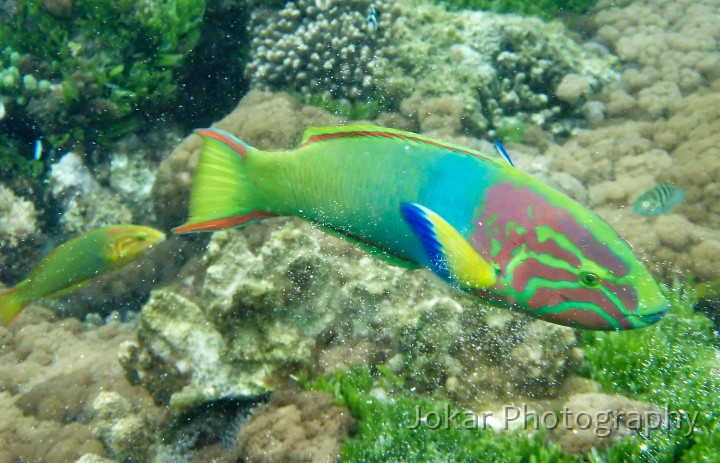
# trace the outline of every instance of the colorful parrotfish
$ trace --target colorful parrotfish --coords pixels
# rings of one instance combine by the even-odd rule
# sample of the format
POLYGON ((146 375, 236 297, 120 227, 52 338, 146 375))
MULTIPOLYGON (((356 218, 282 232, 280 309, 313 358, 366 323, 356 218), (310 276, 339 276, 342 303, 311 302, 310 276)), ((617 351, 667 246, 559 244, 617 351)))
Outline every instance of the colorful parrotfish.
POLYGON ((59 296, 71 292, 90 280, 104 273, 120 268, 137 258, 165 238, 163 233, 150 227, 131 225, 112 225, 93 230, 64 243, 54 250, 33 269, 26 279, 10 289, 0 293, 0 316, 5 325, 11 322, 24 307, 35 300, 59 296))
POLYGON ((500 160, 465 147, 453 145, 411 133, 373 126, 309 128, 299 149, 287 152, 263 152, 218 129, 197 130, 204 140, 190 201, 190 218, 186 224, 173 230, 178 233, 229 228, 272 216, 298 216, 346 238, 387 261, 412 268, 426 266, 450 284, 495 305, 516 308, 544 320, 559 324, 598 330, 618 330, 644 327, 661 319, 669 304, 652 276, 633 253, 629 245, 600 217, 556 190, 500 160))

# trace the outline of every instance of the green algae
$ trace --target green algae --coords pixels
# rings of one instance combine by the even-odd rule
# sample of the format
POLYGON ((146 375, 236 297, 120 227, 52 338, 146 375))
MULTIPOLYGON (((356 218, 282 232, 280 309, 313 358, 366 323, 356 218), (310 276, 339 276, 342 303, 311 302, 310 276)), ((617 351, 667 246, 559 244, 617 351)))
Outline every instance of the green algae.
POLYGON ((482 461, 505 462, 580 462, 580 458, 566 454, 556 444, 544 442, 545 432, 541 431, 529 434, 521 431, 497 432, 480 424, 472 425, 463 424, 468 415, 461 413, 456 421, 459 426, 449 422, 436 428, 421 425, 415 426, 417 409, 428 415, 435 413, 441 416, 457 408, 446 399, 434 399, 403 389, 403 382, 386 367, 381 365, 372 370, 366 366, 360 366, 346 372, 338 372, 311 382, 303 381, 306 388, 328 392, 332 394, 338 404, 347 406, 359 423, 356 434, 345 442, 342 448, 341 462, 402 462, 428 461, 441 462, 471 462, 482 461))
POLYGON ((314 94, 303 97, 298 93, 288 90, 292 95, 301 100, 304 100, 305 104, 320 108, 332 114, 351 120, 372 120, 382 111, 396 109, 396 105, 391 105, 387 103, 387 99, 378 96, 374 99, 369 99, 366 101, 351 101, 347 99, 337 99, 333 98, 328 95, 318 94, 314 94))
POLYGON ((53 146, 62 146, 74 142, 109 142, 137 128, 147 115, 156 114, 168 109, 176 94, 176 76, 185 58, 199 40, 205 2, 192 0, 149 0, 138 2, 131 0, 77 0, 66 17, 53 15, 36 0, 19 0, 14 12, 0 22, 0 41, 13 50, 21 64, 11 64, 18 68, 20 74, 33 72, 27 82, 48 82, 47 91, 40 96, 32 85, 14 109, 20 118, 29 119, 53 146))
POLYGON ((717 352, 718 338, 708 318, 693 311, 695 296, 675 290, 671 295, 671 309, 663 321, 642 330, 612 333, 585 333, 584 343, 588 372, 592 378, 600 382, 606 392, 615 392, 665 407, 670 412, 685 411, 699 416, 696 429, 690 431, 687 422, 651 433, 646 438, 623 441, 609 450, 607 460, 611 462, 686 462, 701 461, 720 461, 717 450, 720 439, 720 420, 717 413, 720 408, 720 363, 717 352))
MULTIPOLYGON (((692 310, 694 297, 675 292, 671 295, 672 309, 662 322, 642 330, 606 333, 586 332, 584 344, 587 359, 583 372, 598 381, 608 393, 616 393, 659 405, 671 413, 682 410, 699 416, 695 429, 689 429, 687 421, 676 420, 661 429, 620 441, 603 453, 594 451, 584 458, 565 453, 554 443, 547 441, 545 429, 534 433, 512 432, 497 432, 478 426, 471 429, 450 423, 436 429, 420 426, 413 429, 419 407, 427 415, 434 412, 441 416, 456 407, 447 398, 423 395, 405 388, 403 380, 383 365, 372 368, 363 366, 310 381, 301 380, 306 388, 325 391, 333 395, 338 404, 347 406, 359 423, 356 434, 346 441, 342 449, 342 462, 373 461, 460 461, 537 462, 547 461, 570 462, 580 461, 603 462, 669 462, 720 461, 716 451, 720 442, 720 426, 717 415, 720 408, 720 371, 716 348, 718 341, 710 320, 692 310)), ((457 421, 462 424, 463 413, 457 421)))
POLYGON ((32 180, 37 183, 41 180, 44 172, 44 166, 42 161, 20 155, 20 148, 16 142, 0 133, 0 180, 8 181, 18 176, 23 176, 32 180))

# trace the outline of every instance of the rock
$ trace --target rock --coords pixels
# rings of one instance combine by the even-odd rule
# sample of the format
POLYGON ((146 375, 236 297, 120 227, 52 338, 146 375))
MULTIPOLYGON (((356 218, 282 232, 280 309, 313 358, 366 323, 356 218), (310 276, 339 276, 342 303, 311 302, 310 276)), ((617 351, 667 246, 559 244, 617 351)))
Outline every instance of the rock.
POLYGON ((638 429, 638 426, 648 425, 658 427, 666 420, 665 410, 652 404, 631 400, 625 397, 608 395, 600 393, 588 393, 571 396, 563 406, 560 420, 552 431, 551 436, 566 452, 578 454, 588 455, 593 447, 602 454, 609 446, 644 429, 638 429))
POLYGON ((280 391, 273 394, 269 403, 255 412, 251 420, 241 428, 236 441, 234 453, 244 461, 256 463, 297 462, 330 463, 337 461, 340 453, 340 446, 355 425, 355 421, 346 407, 337 406, 330 394, 314 391, 280 391))
POLYGON ((74 463, 118 463, 118 460, 114 460, 102 457, 95 454, 85 454, 74 463))
POLYGON ((38 224, 38 213, 33 203, 26 199, 16 196, 12 190, 0 184, 0 281, 8 283, 15 283, 21 280, 40 259, 40 249, 44 240, 44 236, 38 224))
POLYGON ((148 461, 149 451, 156 434, 156 426, 141 410, 133 406, 131 402, 115 392, 103 392, 98 395, 93 403, 93 407, 95 415, 93 425, 93 433, 101 440, 112 457, 122 461, 148 461))
POLYGON ((426 271, 411 271, 387 265, 340 240, 319 231, 300 221, 272 220, 237 231, 215 232, 203 258, 208 271, 195 277, 201 282, 191 300, 169 289, 156 290, 142 312, 138 343, 124 345, 121 361, 132 381, 146 386, 157 400, 178 409, 227 396, 250 396, 271 389, 290 374, 316 369, 320 362, 324 371, 348 366, 334 359, 337 352, 358 352, 357 361, 386 362, 411 384, 426 392, 443 387, 449 375, 459 378, 453 395, 460 402, 473 401, 477 390, 487 390, 497 398, 507 393, 534 397, 553 396, 575 364, 571 354, 577 342, 571 328, 546 324, 505 309, 487 309, 481 303, 439 282, 426 271))
POLYGON ((592 81, 589 77, 571 73, 564 76, 555 89, 555 96, 559 99, 570 104, 576 104, 582 98, 589 94, 592 85, 592 81))

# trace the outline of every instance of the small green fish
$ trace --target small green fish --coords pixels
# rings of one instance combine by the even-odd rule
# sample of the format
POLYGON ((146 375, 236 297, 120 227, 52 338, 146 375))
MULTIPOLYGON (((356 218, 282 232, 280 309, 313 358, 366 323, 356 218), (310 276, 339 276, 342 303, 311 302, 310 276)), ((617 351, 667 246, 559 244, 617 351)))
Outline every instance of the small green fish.
POLYGON ((676 187, 666 182, 664 182, 653 187, 642 194, 635 200, 633 210, 639 214, 652 216, 664 214, 670 211, 676 205, 682 202, 684 198, 684 190, 676 187))
POLYGON ((25 306, 36 300, 63 295, 76 289, 93 278, 110 271, 118 269, 132 261, 166 238, 164 233, 149 227, 132 225, 111 225, 94 230, 77 237, 59 246, 40 262, 25 280, 10 289, 0 293, 0 316, 5 326, 9 324, 25 306))

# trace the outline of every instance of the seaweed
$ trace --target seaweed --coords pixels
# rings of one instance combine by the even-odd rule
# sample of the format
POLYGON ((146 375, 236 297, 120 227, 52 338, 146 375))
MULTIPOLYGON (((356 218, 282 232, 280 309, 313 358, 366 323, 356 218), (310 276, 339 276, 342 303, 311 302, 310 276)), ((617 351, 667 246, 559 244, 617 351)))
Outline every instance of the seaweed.
POLYGON ((693 291, 678 289, 670 292, 671 308, 663 321, 644 329, 630 332, 586 333, 583 342, 587 362, 586 373, 599 382, 605 390, 626 395, 665 407, 670 412, 684 411, 693 414, 697 412, 699 417, 696 429, 689 429, 687 422, 648 434, 645 439, 626 440, 611 448, 606 456, 609 462, 621 461, 638 462, 681 462, 702 461, 720 461, 717 451, 720 440, 720 422, 718 415, 720 408, 720 365, 717 352, 718 337, 707 317, 694 311, 695 296, 693 291))
POLYGON ((455 422, 443 422, 441 426, 416 426, 420 409, 424 416, 446 416, 456 407, 446 397, 425 395, 406 389, 403 381, 386 366, 361 366, 310 381, 300 379, 305 388, 330 392, 339 405, 347 406, 359 423, 357 433, 342 446, 342 461, 418 461, 579 462, 669 462, 720 461, 716 450, 720 444, 720 426, 717 415, 720 408, 720 363, 717 356, 718 339, 708 318, 693 311, 694 292, 677 290, 670 292, 671 309, 662 322, 642 330, 618 332, 586 332, 584 342, 586 357, 584 373, 598 381, 606 391, 621 394, 665 407, 669 413, 683 411, 699 416, 694 429, 681 419, 670 419, 662 429, 621 441, 602 453, 595 451, 584 457, 567 454, 556 444, 547 440, 547 431, 525 432, 521 430, 500 433, 484 427, 481 421, 467 427, 468 412, 461 411, 455 422))
POLYGON ((527 433, 523 431, 496 432, 479 421, 473 421, 469 412, 460 411, 454 422, 449 421, 438 426, 416 426, 419 410, 428 417, 428 424, 430 415, 446 416, 456 408, 448 399, 425 396, 403 389, 403 382, 383 364, 372 369, 366 366, 361 366, 345 372, 341 371, 312 381, 301 380, 306 388, 330 392, 339 405, 347 406, 359 423, 356 434, 345 442, 342 448, 342 462, 366 462, 370 461, 401 462, 425 461, 444 462, 470 462, 483 461, 506 462, 580 462, 581 458, 564 453, 556 444, 545 442, 546 431, 527 433))
POLYGON ((55 147, 65 146, 75 142, 95 142, 105 144, 135 129, 149 116, 167 111, 173 102, 177 89, 177 73, 187 55, 199 40, 205 2, 192 0, 147 0, 140 2, 132 0, 76 0, 71 10, 61 14, 49 12, 39 0, 19 0, 14 11, 0 22, 0 41, 10 50, 17 63, 12 63, 24 80, 46 82, 44 92, 38 93, 32 85, 25 89, 17 87, 19 94, 13 95, 12 119, 32 126, 55 147))

